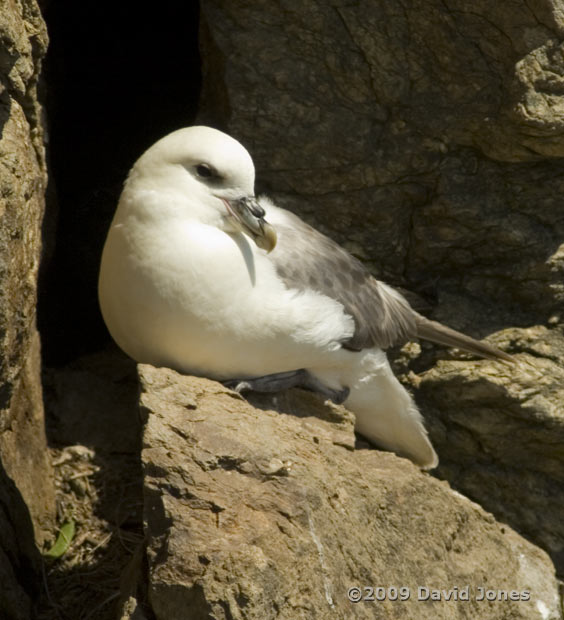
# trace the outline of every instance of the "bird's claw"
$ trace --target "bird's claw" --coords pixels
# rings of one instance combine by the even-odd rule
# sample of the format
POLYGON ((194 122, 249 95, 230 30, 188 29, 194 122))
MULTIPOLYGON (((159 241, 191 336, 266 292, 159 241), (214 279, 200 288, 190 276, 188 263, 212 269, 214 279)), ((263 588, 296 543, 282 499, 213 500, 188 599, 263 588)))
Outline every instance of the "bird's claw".
POLYGON ((262 393, 272 393, 295 387, 300 387, 321 395, 330 400, 336 404, 341 404, 346 401, 350 393, 350 389, 347 386, 339 390, 332 389, 326 386, 319 380, 312 375, 306 369, 297 369, 299 370, 271 374, 249 379, 235 379, 224 381, 222 384, 240 394, 251 391, 262 393))

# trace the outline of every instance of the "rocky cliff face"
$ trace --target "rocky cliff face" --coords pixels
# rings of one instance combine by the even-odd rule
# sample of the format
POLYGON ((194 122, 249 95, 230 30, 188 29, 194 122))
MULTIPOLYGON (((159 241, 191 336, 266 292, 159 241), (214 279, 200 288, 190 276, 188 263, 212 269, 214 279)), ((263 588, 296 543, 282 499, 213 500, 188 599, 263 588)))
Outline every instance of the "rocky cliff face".
MULTIPOLYGON (((46 371, 52 436, 61 446, 57 458, 58 504, 77 516, 77 535, 66 555, 47 570, 41 620, 88 617, 160 620, 191 618, 562 618, 554 571, 564 571, 563 480, 564 440, 564 218, 562 214, 564 139, 564 18, 557 0, 503 3, 426 0, 360 2, 201 0, 200 47, 205 79, 198 119, 227 131, 247 145, 257 165, 258 187, 344 245, 381 278, 408 291, 419 306, 435 318, 478 337, 488 337, 516 355, 515 368, 456 355, 421 343, 393 352, 397 372, 415 393, 442 461, 435 479, 403 460, 354 440, 351 415, 298 390, 246 402, 216 383, 145 366, 132 379, 130 363, 104 353, 46 371)), ((161 134, 187 122, 180 100, 186 79, 182 63, 188 47, 181 30, 198 12, 191 8, 179 19, 175 3, 163 5, 159 20, 134 6, 117 15, 113 4, 67 4, 75 20, 53 30, 55 37, 69 37, 56 53, 67 57, 50 76, 81 73, 105 50, 110 60, 77 85, 70 77, 52 128, 67 132, 52 154, 61 161, 71 153, 73 165, 59 167, 61 218, 53 266, 63 277, 48 305, 44 337, 51 342, 51 357, 67 361, 81 339, 96 342, 93 282, 103 234, 101 213, 117 199, 120 178, 138 152, 161 134), (150 49, 149 57, 117 68, 123 49, 150 49), (81 28, 95 17, 112 28, 81 28), (98 99, 99 84, 107 73, 110 86, 98 99), (168 36, 177 42, 162 58, 168 36), (129 41, 129 33, 149 33, 129 41)), ((46 178, 37 81, 47 35, 34 0, 0 0, 0 497, 0 618, 31 619, 40 584, 37 549, 52 526, 52 470, 46 454, 35 311, 41 223, 46 178)))
POLYGON ((32 599, 38 595, 38 555, 35 544, 40 544, 53 524, 54 506, 52 470, 46 447, 40 374, 39 340, 35 325, 37 277, 41 247, 41 229, 46 183, 46 171, 40 106, 37 99, 37 80, 47 41, 46 30, 34 0, 0 3, 0 349, 0 556, 0 608, 2 617, 24 619, 30 618, 32 599))

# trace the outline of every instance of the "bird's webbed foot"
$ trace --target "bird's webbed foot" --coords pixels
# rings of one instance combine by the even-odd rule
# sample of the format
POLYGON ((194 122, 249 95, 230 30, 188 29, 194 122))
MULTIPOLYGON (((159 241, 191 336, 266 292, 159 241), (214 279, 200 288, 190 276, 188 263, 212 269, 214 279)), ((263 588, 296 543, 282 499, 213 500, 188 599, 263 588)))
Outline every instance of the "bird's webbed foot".
POLYGON ((251 391, 262 393, 271 393, 280 391, 294 387, 299 387, 313 392, 318 393, 337 404, 343 403, 347 398, 350 391, 347 386, 339 390, 332 389, 326 386, 305 369, 299 369, 297 370, 270 374, 250 379, 234 379, 222 382, 224 385, 240 393, 251 391))

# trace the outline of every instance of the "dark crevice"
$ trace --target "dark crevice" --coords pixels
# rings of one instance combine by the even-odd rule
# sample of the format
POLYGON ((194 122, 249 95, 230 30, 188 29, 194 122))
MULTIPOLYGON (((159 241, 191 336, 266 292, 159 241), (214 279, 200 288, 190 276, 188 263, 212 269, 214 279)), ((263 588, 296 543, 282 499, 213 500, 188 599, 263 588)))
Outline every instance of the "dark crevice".
POLYGON ((196 114, 201 82, 198 36, 199 6, 197 2, 166 0, 159 3, 158 9, 128 0, 118 3, 90 0, 78 3, 61 0, 48 3, 44 11, 50 38, 50 46, 44 73, 49 140, 48 151, 51 184, 45 222, 46 249, 40 283, 38 320, 43 342, 44 361, 49 365, 65 363, 84 353, 98 350, 109 339, 98 309, 96 289, 100 256, 106 233, 128 170, 141 153, 156 140, 173 130, 192 123, 196 114))

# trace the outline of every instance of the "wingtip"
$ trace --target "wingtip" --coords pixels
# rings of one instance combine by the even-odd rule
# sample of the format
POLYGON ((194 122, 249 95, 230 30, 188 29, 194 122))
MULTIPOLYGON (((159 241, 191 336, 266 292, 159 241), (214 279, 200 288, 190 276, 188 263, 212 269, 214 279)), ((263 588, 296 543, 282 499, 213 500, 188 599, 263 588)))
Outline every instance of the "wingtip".
POLYGON ((480 341, 439 323, 418 315, 417 318, 417 332, 418 337, 446 346, 459 348, 484 358, 505 363, 509 365, 514 365, 518 362, 514 357, 498 348, 484 341, 480 341))
POLYGON ((471 350, 471 352, 475 353, 486 359, 503 363, 512 367, 518 364, 518 360, 513 356, 495 346, 483 341, 477 341, 482 349, 479 351, 471 350))

